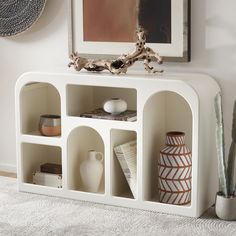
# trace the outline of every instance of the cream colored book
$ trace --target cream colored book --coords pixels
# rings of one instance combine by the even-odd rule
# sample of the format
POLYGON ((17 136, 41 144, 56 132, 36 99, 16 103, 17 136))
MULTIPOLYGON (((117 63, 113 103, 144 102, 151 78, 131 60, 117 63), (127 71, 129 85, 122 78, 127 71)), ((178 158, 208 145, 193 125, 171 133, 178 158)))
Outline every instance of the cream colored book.
POLYGON ((125 176, 130 188, 135 199, 137 195, 137 145, 136 140, 118 146, 114 148, 115 153, 118 159, 125 176))

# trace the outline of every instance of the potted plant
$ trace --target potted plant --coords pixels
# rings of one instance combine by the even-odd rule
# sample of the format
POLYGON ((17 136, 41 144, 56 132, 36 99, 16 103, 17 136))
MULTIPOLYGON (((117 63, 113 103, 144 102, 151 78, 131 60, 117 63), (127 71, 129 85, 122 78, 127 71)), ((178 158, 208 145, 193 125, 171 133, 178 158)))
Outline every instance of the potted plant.
POLYGON ((235 100, 233 113, 232 134, 232 141, 229 152, 228 159, 226 162, 225 152, 224 137, 224 125, 223 121, 222 100, 221 95, 222 94, 218 93, 215 98, 216 127, 216 142, 218 161, 218 166, 219 184, 220 188, 217 194, 216 199, 216 213, 218 217, 224 220, 236 220, 236 186, 234 182, 234 173, 236 153, 236 102, 235 100))

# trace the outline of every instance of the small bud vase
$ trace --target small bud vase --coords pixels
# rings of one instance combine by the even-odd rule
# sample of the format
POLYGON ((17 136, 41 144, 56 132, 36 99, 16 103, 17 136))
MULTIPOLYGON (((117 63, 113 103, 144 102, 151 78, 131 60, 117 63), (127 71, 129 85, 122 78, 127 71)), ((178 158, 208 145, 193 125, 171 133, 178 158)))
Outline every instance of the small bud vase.
POLYGON ((160 157, 158 161, 159 181, 159 194, 160 202, 170 204, 179 205, 183 205, 187 204, 191 202, 191 180, 192 164, 191 151, 186 147, 185 142, 185 133, 181 132, 169 132, 166 136, 166 145, 160 152, 160 157))

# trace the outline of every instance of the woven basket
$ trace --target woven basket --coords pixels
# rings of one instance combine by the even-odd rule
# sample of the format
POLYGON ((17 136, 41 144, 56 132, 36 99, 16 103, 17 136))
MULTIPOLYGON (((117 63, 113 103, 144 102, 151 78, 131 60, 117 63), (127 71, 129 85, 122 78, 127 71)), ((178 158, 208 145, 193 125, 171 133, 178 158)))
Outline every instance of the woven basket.
POLYGON ((38 20, 42 13, 46 3, 46 0, 1 0, 0 3, 0 36, 3 37, 7 37, 19 34, 27 30, 28 29, 38 20))

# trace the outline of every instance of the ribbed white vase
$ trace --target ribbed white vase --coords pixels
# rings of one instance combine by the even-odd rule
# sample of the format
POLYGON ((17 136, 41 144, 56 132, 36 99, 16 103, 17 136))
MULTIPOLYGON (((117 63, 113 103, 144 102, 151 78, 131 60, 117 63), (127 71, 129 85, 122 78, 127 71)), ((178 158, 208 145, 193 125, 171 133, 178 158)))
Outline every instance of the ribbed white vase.
POLYGON ((159 180, 159 192, 160 202, 165 203, 179 205, 183 205, 187 204, 191 202, 191 190, 192 168, 192 158, 191 151, 186 147, 185 142, 185 134, 182 132, 169 132, 166 136, 166 146, 162 149, 160 153, 160 157, 158 162, 159 180))

